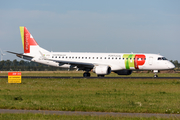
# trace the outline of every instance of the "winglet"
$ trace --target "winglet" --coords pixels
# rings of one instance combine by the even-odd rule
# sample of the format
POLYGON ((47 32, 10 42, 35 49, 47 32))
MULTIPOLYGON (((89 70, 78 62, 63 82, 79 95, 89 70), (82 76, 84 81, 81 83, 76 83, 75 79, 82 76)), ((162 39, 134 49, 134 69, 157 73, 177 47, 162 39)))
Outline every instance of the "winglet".
POLYGON ((27 29, 26 27, 22 26, 20 26, 20 31, 22 40, 23 50, 24 48, 24 53, 30 53, 30 46, 37 46, 38 44, 37 43, 33 37, 27 29))

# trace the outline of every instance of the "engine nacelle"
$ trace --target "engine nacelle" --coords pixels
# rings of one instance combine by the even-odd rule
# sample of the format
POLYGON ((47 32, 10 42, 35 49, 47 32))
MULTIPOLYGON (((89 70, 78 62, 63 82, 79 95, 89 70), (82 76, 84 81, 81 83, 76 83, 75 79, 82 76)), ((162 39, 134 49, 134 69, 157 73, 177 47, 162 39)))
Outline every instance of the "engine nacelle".
POLYGON ((113 71, 119 75, 130 75, 132 72, 132 70, 121 70, 117 71, 113 71))
POLYGON ((111 73, 111 68, 108 66, 96 66, 93 68, 93 72, 97 74, 98 75, 107 75, 111 73))

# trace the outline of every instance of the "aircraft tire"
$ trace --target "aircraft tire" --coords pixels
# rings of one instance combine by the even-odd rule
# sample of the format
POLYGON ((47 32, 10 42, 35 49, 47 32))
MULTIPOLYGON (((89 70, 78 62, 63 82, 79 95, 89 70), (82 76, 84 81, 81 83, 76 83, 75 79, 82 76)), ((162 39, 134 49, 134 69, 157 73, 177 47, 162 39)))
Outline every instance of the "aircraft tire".
POLYGON ((98 77, 104 77, 106 75, 98 75, 98 77))
POLYGON ((154 75, 154 78, 157 78, 158 76, 159 75, 154 75))
POLYGON ((83 77, 90 77, 90 73, 86 72, 84 74, 83 72, 83 77))

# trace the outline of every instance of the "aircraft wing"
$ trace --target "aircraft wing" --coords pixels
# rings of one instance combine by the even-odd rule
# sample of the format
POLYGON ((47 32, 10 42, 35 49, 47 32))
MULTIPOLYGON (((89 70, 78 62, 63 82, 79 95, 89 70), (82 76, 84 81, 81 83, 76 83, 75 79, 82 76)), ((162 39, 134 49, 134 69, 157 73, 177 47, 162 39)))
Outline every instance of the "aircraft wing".
POLYGON ((84 69, 91 69, 96 65, 92 63, 80 62, 65 61, 57 60, 47 59, 51 61, 57 62, 61 65, 62 64, 63 65, 64 64, 68 64, 73 66, 77 66, 78 68, 83 70, 84 69))
POLYGON ((40 53, 42 58, 46 60, 57 62, 61 65, 66 64, 73 65, 71 66, 76 66, 80 69, 84 70, 85 69, 91 69, 96 65, 92 63, 81 62, 67 61, 59 60, 55 60, 49 59, 42 55, 44 54, 40 51, 38 52, 40 53))

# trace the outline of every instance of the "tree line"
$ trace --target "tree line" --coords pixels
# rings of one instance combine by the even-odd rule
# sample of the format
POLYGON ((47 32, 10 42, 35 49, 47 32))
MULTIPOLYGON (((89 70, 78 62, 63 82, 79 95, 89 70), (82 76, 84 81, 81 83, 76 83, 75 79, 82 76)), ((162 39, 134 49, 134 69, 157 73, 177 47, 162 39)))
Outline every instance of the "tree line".
MULTIPOLYGON (((52 71, 63 70, 67 70, 67 69, 55 67, 42 64, 30 61, 23 61, 25 60, 17 61, 16 59, 12 61, 8 60, 4 61, 5 60, 1 61, 0 62, 0 71, 52 71)), ((169 60, 176 66, 176 70, 180 70, 180 62, 179 64, 177 60, 172 61, 174 60, 169 60)))
POLYGON ((1 61, 0 62, 0 71, 52 71, 63 70, 67 70, 67 69, 55 67, 42 64, 30 61, 26 61, 22 60, 18 61, 16 59, 12 61, 8 60, 4 61, 5 60, 1 61))

